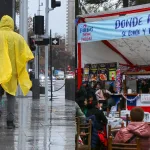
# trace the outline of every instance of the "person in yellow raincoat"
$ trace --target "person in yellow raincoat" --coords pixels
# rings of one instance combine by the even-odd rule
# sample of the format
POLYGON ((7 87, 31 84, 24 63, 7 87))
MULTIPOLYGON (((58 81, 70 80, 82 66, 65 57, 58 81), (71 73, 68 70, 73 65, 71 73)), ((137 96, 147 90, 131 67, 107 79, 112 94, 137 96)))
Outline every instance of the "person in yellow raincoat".
POLYGON ((0 25, 0 101, 2 100, 2 96, 6 91, 7 99, 7 127, 9 128, 13 128, 15 127, 14 123, 15 103, 15 97, 18 85, 19 84, 24 96, 28 94, 30 87, 31 89, 32 84, 29 78, 29 75, 26 69, 27 62, 32 59, 34 58, 32 52, 23 37, 14 31, 14 23, 13 19, 9 16, 6 15, 1 18, 0 25))

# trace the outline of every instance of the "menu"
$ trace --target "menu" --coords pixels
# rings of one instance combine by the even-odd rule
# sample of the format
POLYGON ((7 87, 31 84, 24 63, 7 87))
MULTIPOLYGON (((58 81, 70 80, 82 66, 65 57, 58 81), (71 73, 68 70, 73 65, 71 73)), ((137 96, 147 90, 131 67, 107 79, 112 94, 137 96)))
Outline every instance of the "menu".
POLYGON ((116 75, 117 63, 112 63, 108 64, 109 80, 110 81, 115 81, 116 79, 116 75))
POLYGON ((99 64, 86 64, 84 67, 84 78, 88 79, 86 78, 88 78, 89 81, 115 81, 116 79, 116 73, 117 67, 117 63, 101 63, 99 64))
POLYGON ((97 81, 97 74, 98 68, 97 64, 91 64, 89 72, 89 81, 97 81))
POLYGON ((101 64, 98 64, 98 76, 99 80, 103 81, 107 81, 108 79, 108 75, 107 64, 103 64, 105 63, 101 64))
POLYGON ((88 81, 89 79, 89 74, 90 64, 86 64, 84 67, 84 68, 83 72, 84 70, 83 75, 83 79, 84 81, 88 81))

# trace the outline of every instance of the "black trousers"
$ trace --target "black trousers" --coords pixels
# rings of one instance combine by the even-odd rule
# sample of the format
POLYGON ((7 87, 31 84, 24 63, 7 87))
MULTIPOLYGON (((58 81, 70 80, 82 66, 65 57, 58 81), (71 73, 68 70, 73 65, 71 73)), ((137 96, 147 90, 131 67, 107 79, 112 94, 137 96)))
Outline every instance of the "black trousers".
MULTIPOLYGON (((16 101, 15 96, 11 95, 8 93, 6 93, 7 99, 7 121, 13 121, 14 120, 15 108, 15 103, 16 101)), ((5 92, 3 88, 0 86, 0 104, 2 104, 2 96, 3 96, 5 92)))

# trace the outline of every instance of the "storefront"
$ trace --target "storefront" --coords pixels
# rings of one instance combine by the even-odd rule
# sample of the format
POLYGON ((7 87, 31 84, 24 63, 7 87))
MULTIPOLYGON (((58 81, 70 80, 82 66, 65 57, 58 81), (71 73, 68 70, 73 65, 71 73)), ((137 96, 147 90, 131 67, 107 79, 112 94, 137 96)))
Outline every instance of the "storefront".
POLYGON ((149 5, 141 5, 143 6, 138 6, 121 9, 116 11, 104 12, 96 14, 81 16, 77 19, 78 25, 78 84, 78 88, 81 86, 82 80, 96 80, 105 81, 105 83, 111 82, 115 85, 116 91, 115 96, 118 102, 121 98, 126 100, 126 106, 129 110, 135 106, 141 106, 146 111, 150 112, 150 96, 147 87, 149 87, 150 69, 150 35, 150 30, 149 26, 150 22, 150 9, 149 5), (143 80, 146 80, 145 88, 142 84, 143 80), (140 92, 144 90, 147 92, 140 92), (143 86, 141 89, 140 85, 143 86))

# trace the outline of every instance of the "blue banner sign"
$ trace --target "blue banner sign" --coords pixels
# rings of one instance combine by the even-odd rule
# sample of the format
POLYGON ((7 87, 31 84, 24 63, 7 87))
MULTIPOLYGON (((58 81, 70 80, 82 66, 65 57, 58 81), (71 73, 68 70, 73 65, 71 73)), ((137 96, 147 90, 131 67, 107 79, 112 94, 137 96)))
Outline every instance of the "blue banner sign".
POLYGON ((134 15, 120 17, 113 19, 97 21, 97 22, 80 23, 78 26, 77 33, 78 31, 78 42, 80 43, 97 41, 106 40, 118 39, 122 38, 126 38, 142 36, 150 35, 150 13, 146 13, 140 14, 136 13, 138 14, 134 15))

